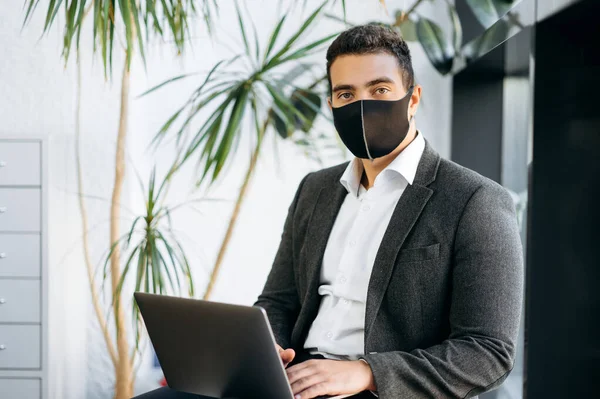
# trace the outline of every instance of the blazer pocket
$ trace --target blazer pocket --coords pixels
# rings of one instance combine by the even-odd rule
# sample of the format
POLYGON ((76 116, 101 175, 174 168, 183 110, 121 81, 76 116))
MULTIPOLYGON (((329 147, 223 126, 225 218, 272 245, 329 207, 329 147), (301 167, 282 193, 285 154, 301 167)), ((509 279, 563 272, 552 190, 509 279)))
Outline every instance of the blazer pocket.
POLYGON ((438 258, 440 255, 440 243, 436 243, 425 247, 411 248, 401 249, 398 258, 398 262, 407 262, 424 261, 438 258))

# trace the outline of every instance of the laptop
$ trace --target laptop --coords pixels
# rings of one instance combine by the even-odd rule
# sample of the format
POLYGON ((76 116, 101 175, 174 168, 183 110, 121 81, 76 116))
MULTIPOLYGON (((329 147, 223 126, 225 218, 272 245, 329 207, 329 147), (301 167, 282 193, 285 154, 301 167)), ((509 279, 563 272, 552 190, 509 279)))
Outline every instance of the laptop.
MULTIPOLYGON (((174 390, 216 398, 231 398, 294 399, 284 367, 275 346, 275 341, 265 310, 259 307, 251 307, 136 292, 134 296, 169 387, 174 390)), ((335 396, 342 399, 351 395, 335 396)))

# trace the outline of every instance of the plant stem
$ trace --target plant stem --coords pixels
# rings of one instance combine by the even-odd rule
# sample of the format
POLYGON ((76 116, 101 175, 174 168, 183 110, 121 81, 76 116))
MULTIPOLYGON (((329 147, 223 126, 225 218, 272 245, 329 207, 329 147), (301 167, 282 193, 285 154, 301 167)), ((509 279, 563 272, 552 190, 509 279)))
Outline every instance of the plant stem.
POLYGON ((98 290, 95 281, 89 245, 89 228, 88 215, 85 200, 83 193, 83 170, 81 160, 81 102, 82 94, 81 92, 82 86, 80 52, 77 46, 76 53, 77 78, 76 99, 75 140, 76 170, 78 199, 81 216, 83 235, 83 248, 84 260, 87 270, 88 282, 90 286, 92 303, 96 317, 101 328, 111 361, 116 370, 117 364, 117 357, 112 339, 109 333, 104 313, 101 307, 98 290))
POLYGON ((242 204, 245 198, 249 184, 255 169, 262 144, 262 140, 268 126, 270 118, 269 119, 268 115, 259 133, 255 149, 252 155, 244 181, 240 189, 236 203, 232 214, 223 240, 216 259, 203 299, 205 300, 209 299, 212 293, 229 243, 241 209, 242 204))
POLYGON ((424 0, 417 0, 413 5, 406 13, 405 15, 408 17, 418 6, 424 0))
POLYGON ((402 14, 402 16, 397 24, 398 25, 399 25, 405 21, 409 17, 411 13, 415 11, 415 10, 420 4, 424 0, 416 0, 416 1, 409 9, 409 10, 402 14))
MULTIPOLYGON (((92 304, 94 309, 95 314, 102 332, 113 367, 117 368, 117 357, 112 338, 109 332, 104 313, 100 304, 100 296, 94 278, 93 264, 91 258, 89 243, 89 227, 88 214, 86 206, 83 185, 83 168, 81 160, 81 114, 82 92, 82 77, 80 53, 79 47, 77 45, 76 50, 76 88, 75 131, 75 146, 77 187, 78 199, 82 222, 83 238, 83 251, 87 274, 90 287, 92 304)), ((82 24, 92 8, 93 2, 85 10, 82 19, 82 24)))
MULTIPOLYGON (((114 315, 116 326, 118 361, 116 370, 115 399, 129 399, 133 396, 132 387, 133 376, 129 354, 129 346, 127 338, 126 322, 124 307, 119 304, 123 301, 115 300, 121 275, 120 260, 120 247, 116 245, 111 255, 110 260, 112 291, 112 297, 115 304, 114 315)), ((115 168, 115 174, 110 213, 110 247, 119 240, 120 233, 119 221, 120 217, 120 205, 125 172, 125 151, 129 105, 130 71, 125 59, 121 84, 121 94, 120 115, 116 149, 115 168)))

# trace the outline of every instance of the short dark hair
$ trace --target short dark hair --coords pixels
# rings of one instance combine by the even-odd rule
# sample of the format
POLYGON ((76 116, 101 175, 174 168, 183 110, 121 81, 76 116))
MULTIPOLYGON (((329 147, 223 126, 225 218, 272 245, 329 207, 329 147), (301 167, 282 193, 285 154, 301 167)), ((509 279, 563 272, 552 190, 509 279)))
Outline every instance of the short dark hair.
POLYGON ((387 53, 396 57, 402 73, 404 87, 407 89, 414 84, 414 74, 410 52, 406 41, 396 32, 388 27, 375 24, 370 24, 353 27, 341 33, 333 42, 328 49, 326 54, 327 64, 327 75, 329 83, 329 91, 331 95, 332 85, 330 71, 331 66, 337 57, 350 54, 355 55, 369 54, 383 52, 387 53))

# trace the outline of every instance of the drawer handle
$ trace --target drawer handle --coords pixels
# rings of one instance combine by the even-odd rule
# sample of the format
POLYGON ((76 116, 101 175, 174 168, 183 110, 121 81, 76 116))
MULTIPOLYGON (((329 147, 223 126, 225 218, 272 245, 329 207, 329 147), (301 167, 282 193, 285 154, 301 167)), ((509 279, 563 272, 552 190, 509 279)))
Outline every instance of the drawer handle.
POLYGON ((6 299, 4 298, 0 298, 0 305, 3 304, 7 303, 6 302, 6 299))
POLYGON ((7 207, 0 207, 0 213, 5 213, 7 211, 7 207))
POLYGON ((7 349, 5 345, 4 344, 0 344, 0 350, 4 350, 7 349))
POLYGON ((1 252, 0 255, 0 259, 3 259, 7 257, 6 253, 5 252, 1 252))
POLYGON ((7 162, 5 161, 0 161, 0 167, 4 167, 7 166, 7 162))

